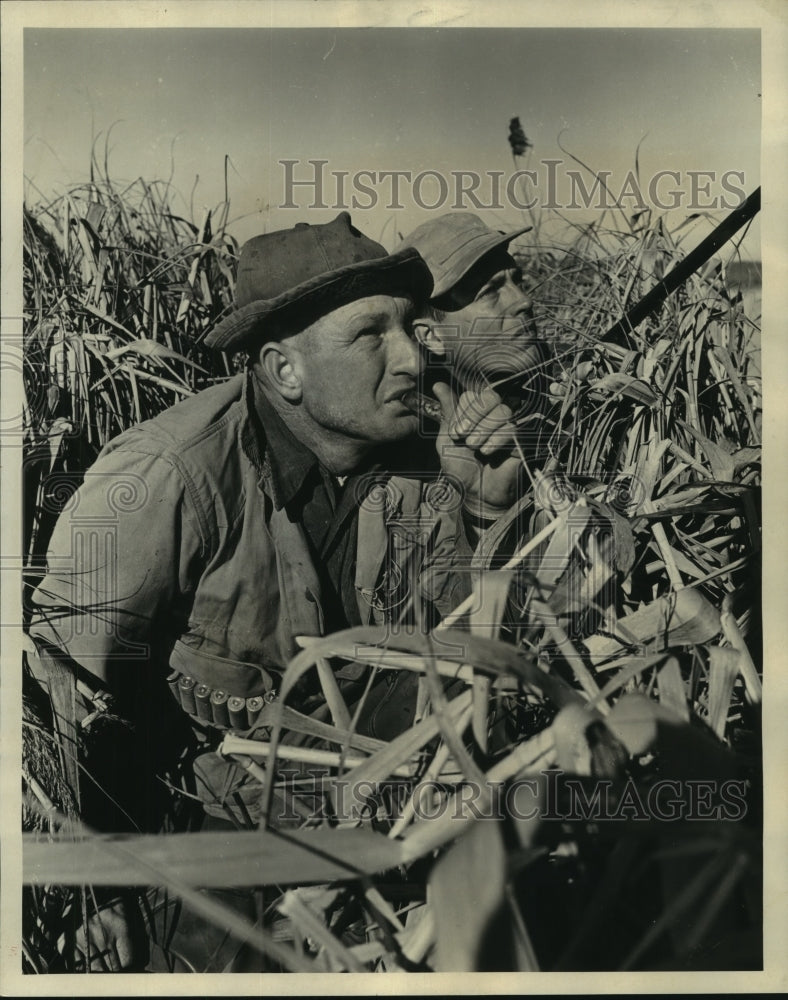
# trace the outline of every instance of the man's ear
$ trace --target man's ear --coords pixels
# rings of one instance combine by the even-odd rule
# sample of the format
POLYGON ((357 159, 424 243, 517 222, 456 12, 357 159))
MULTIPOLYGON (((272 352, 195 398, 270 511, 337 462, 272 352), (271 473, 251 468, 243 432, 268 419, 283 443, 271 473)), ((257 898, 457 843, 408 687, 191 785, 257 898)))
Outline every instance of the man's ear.
POLYGON ((447 353, 447 347, 441 334, 441 326, 440 321, 430 318, 416 320, 414 324, 414 334, 417 341, 426 349, 434 355, 443 356, 447 353))
POLYGON ((299 402, 302 395, 302 379, 296 353, 287 344, 273 341, 265 343, 260 349, 259 358, 259 365, 268 384, 284 398, 291 402, 299 402))

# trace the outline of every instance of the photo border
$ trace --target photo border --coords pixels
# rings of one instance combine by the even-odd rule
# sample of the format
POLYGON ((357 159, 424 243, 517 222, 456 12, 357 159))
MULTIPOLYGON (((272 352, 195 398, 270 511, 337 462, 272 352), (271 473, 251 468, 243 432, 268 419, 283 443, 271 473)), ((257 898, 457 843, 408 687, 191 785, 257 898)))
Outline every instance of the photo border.
MULTIPOLYGON (((3 0, 2 9, 2 246, 0 302, 3 356, 0 378, 0 413, 5 420, 18 406, 22 374, 5 347, 21 340, 22 155, 23 141, 22 31, 27 27, 219 27, 297 27, 543 27, 760 28, 762 33, 763 324, 764 422, 764 662, 770 665, 764 679, 764 972, 745 972, 424 974, 324 974, 319 979, 299 974, 135 975, 25 976, 21 974, 21 799, 19 788, 21 753, 21 678, 17 669, 22 647, 19 626, 0 627, 2 664, 0 800, 3 804, 0 832, 0 995, 120 995, 235 995, 246 993, 357 995, 516 993, 711 993, 785 991, 788 985, 785 943, 788 938, 788 795, 788 684, 781 676, 788 633, 784 594, 788 585, 783 509, 787 481, 784 448, 786 392, 781 380, 788 375, 788 336, 783 332, 788 308, 788 205, 785 181, 788 128, 788 6, 780 0, 720 0, 682 4, 609 0, 590 5, 579 0, 469 3, 356 0, 296 0, 224 2, 172 0, 166 4, 120 0, 110 3, 3 0)), ((2 441, 2 520, 0 524, 0 622, 21 622, 21 448, 2 441)))

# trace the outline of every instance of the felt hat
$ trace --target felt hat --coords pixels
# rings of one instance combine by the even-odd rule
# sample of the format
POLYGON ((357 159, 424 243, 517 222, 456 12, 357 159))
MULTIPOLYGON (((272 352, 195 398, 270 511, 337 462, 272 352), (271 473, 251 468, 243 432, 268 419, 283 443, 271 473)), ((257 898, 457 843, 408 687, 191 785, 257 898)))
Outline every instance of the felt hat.
POLYGON ((204 340, 205 345, 216 350, 232 352, 249 346, 250 342, 297 332, 328 312, 363 297, 380 294, 409 296, 416 300, 429 298, 432 283, 429 271, 416 250, 409 247, 389 255, 383 246, 365 236, 352 225, 349 213, 341 212, 331 223, 317 225, 298 222, 293 228, 257 236, 245 243, 241 249, 235 289, 235 310, 210 329, 204 340))

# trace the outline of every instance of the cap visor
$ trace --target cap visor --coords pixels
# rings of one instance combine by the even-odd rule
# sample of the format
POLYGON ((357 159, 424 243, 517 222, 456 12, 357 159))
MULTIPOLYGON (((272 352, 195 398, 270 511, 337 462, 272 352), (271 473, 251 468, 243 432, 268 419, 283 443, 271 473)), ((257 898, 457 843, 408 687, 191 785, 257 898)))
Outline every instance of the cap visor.
POLYGON ((521 235, 532 230, 534 226, 528 225, 507 233, 494 233, 480 235, 478 239, 472 240, 457 252, 455 261, 435 285, 432 292, 432 300, 438 299, 456 285, 474 266, 485 255, 501 246, 509 243, 521 235))

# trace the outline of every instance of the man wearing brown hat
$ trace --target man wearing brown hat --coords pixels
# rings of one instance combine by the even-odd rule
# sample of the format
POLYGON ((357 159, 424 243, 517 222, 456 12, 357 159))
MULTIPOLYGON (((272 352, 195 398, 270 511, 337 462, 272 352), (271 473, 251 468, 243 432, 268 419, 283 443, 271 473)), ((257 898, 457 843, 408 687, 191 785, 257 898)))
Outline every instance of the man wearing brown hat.
MULTIPOLYGON (((454 504, 431 505, 425 481, 389 475, 382 461, 385 448, 416 433, 418 420, 402 399, 415 387, 420 361, 411 326, 416 303, 429 297, 430 274, 415 249, 391 254, 361 234, 343 212, 333 222, 263 235, 245 244, 240 257, 235 311, 209 333, 206 344, 229 353, 244 348, 251 359, 244 372, 177 405, 110 441, 59 519, 48 554, 48 573, 33 597, 38 612, 31 631, 45 655, 68 664, 76 674, 107 687, 138 726, 149 761, 139 760, 139 773, 153 772, 160 763, 156 748, 174 735, 166 681, 207 748, 224 729, 247 729, 278 688, 282 670, 298 648, 296 639, 400 615, 404 599, 393 592, 405 575, 392 562, 391 527, 402 521, 423 545, 423 567, 404 603, 419 601, 428 620, 451 610, 469 592, 468 574, 451 570, 456 556, 470 553, 463 535, 460 501, 501 503, 511 493, 512 459, 485 468, 485 459, 511 438, 510 412, 494 393, 467 394, 455 402, 446 385, 437 389, 446 409, 440 439, 443 473, 466 493, 454 504)), ((256 819, 259 794, 239 767, 233 775, 214 753, 205 753, 196 763, 197 792, 210 815, 242 825, 256 819)), ((155 827, 155 816, 141 815, 136 823, 155 827)))

